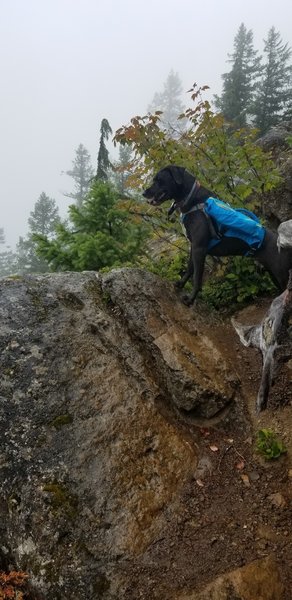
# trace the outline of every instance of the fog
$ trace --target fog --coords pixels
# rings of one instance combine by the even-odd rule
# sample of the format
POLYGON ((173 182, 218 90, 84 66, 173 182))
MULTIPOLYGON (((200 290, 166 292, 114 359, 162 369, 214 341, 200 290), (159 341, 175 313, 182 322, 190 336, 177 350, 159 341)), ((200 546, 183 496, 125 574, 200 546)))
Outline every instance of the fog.
MULTIPOLYGON (((99 129, 102 118, 107 118, 113 130, 128 122, 132 116, 146 112, 155 92, 161 91, 171 69, 178 73, 186 92, 195 81, 200 85, 210 85, 212 95, 221 91, 221 75, 231 68, 226 61, 233 48, 234 37, 241 23, 254 32, 254 47, 262 52, 263 41, 272 25, 280 32, 283 40, 291 45, 292 0, 267 1, 261 0, 212 0, 205 2, 190 0, 55 0, 1 0, 0 38, 1 42, 1 158, 1 214, 0 227, 4 228, 6 242, 13 247, 20 236, 27 235, 29 214, 42 191, 55 199, 64 217, 69 201, 62 193, 73 190, 73 180, 61 173, 71 168, 76 149, 81 142, 90 153, 95 168, 99 141, 99 129)), ((188 95, 181 98, 186 104, 188 95)))

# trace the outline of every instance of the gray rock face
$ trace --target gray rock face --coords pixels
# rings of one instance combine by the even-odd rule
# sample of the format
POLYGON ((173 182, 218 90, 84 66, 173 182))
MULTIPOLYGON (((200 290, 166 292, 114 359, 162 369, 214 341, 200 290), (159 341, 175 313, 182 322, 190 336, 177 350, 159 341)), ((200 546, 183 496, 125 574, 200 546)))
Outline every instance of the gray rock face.
POLYGON ((207 336, 186 307, 177 300, 171 287, 154 276, 138 270, 119 270, 102 277, 92 273, 68 273, 1 280, 0 315, 1 372, 0 405, 0 555, 29 573, 35 586, 47 600, 75 600, 122 597, 122 576, 116 564, 138 554, 158 535, 166 517, 164 508, 174 506, 181 486, 195 471, 197 459, 195 450, 161 412, 159 405, 169 402, 179 410, 211 418, 234 398, 234 385, 222 356, 211 336, 207 336))
POLYGON ((270 152, 276 164, 283 179, 282 183, 270 192, 266 193, 262 199, 262 204, 265 216, 272 227, 276 228, 282 222, 291 219, 292 213, 292 152, 291 143, 287 140, 291 139, 292 133, 292 122, 285 122, 273 128, 257 141, 264 151, 270 152))

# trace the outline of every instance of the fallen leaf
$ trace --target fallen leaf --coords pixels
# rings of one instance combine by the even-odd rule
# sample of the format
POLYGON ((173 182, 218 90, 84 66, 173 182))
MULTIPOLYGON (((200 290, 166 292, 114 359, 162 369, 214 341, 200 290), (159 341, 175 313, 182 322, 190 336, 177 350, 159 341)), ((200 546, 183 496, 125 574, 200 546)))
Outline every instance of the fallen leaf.
POLYGON ((212 452, 216 452, 220 449, 215 445, 211 445, 210 448, 210 449, 212 452))
POLYGON ((242 459, 241 461, 237 462, 235 466, 237 468, 235 469, 242 470, 243 470, 245 465, 245 463, 242 459))
POLYGON ((208 437, 210 435, 210 431, 206 428, 202 428, 204 427, 200 428, 200 432, 202 436, 203 434, 203 437, 208 437))
POLYGON ((196 482, 199 487, 204 487, 204 484, 202 480, 201 479, 197 479, 196 482))
POLYGON ((243 474, 242 473, 241 478, 243 482, 246 487, 250 487, 250 482, 249 478, 247 474, 243 474))

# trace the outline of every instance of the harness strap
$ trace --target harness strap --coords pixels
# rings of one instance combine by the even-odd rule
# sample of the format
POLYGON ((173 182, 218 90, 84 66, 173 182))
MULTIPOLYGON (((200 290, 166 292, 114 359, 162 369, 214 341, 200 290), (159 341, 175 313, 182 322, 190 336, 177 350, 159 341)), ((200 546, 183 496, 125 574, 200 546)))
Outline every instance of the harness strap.
MULTIPOLYGON (((187 205, 191 198, 194 192, 195 192, 200 188, 200 184, 196 179, 190 191, 186 197, 183 200, 179 201, 174 201, 168 211, 168 216, 169 218, 178 207, 182 213, 182 209, 185 205, 187 208, 187 205)), ((192 207, 191 210, 186 211, 183 211, 183 214, 188 214, 188 212, 193 212, 191 211, 196 210, 196 208, 192 207)))
POLYGON ((184 213, 181 213, 180 217, 180 221, 183 227, 185 227, 184 224, 185 217, 189 214, 198 210, 201 210, 204 214, 207 220, 210 232, 211 238, 218 239, 219 239, 223 236, 218 233, 218 232, 215 227, 211 218, 206 212, 204 207, 205 207, 204 203, 201 203, 194 205, 190 210, 184 213))
POLYGON ((195 180, 193 185, 189 193, 185 199, 184 200, 184 204, 188 204, 187 203, 191 197, 193 193, 198 186, 198 182, 195 180))
POLYGON ((183 223, 184 218, 189 214, 195 211, 200 210, 204 210, 204 203, 200 203, 195 205, 192 208, 186 212, 181 213, 181 214, 180 218, 183 223))

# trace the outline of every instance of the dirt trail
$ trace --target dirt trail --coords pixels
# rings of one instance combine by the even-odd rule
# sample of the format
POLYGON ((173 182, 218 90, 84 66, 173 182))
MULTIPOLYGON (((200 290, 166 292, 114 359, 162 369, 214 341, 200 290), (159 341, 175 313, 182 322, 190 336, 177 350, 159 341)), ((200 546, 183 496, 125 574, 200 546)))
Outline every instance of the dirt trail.
MULTIPOLYGON (((214 322, 213 335, 215 330, 219 346, 231 369, 237 373, 241 399, 218 419, 210 423, 180 417, 182 431, 199 449, 200 460, 196 472, 184 488, 176 507, 167 513, 167 526, 147 550, 137 566, 133 563, 120 565, 132 582, 127 588, 123 597, 127 600, 147 599, 174 600, 179 597, 183 590, 199 590, 216 576, 246 564, 254 560, 274 554, 279 566, 286 593, 282 600, 291 600, 292 578, 292 543, 291 520, 292 478, 292 397, 291 382, 286 374, 280 373, 279 380, 270 397, 269 409, 258 416, 255 412, 255 404, 260 376, 261 358, 257 350, 243 347, 228 318, 222 322, 214 322), (255 451, 255 435, 260 428, 270 428, 277 433, 288 449, 288 453, 277 460, 267 462, 255 451)), ((236 316, 239 321, 251 324, 259 322, 270 301, 262 301, 256 306, 250 307, 236 316)))

